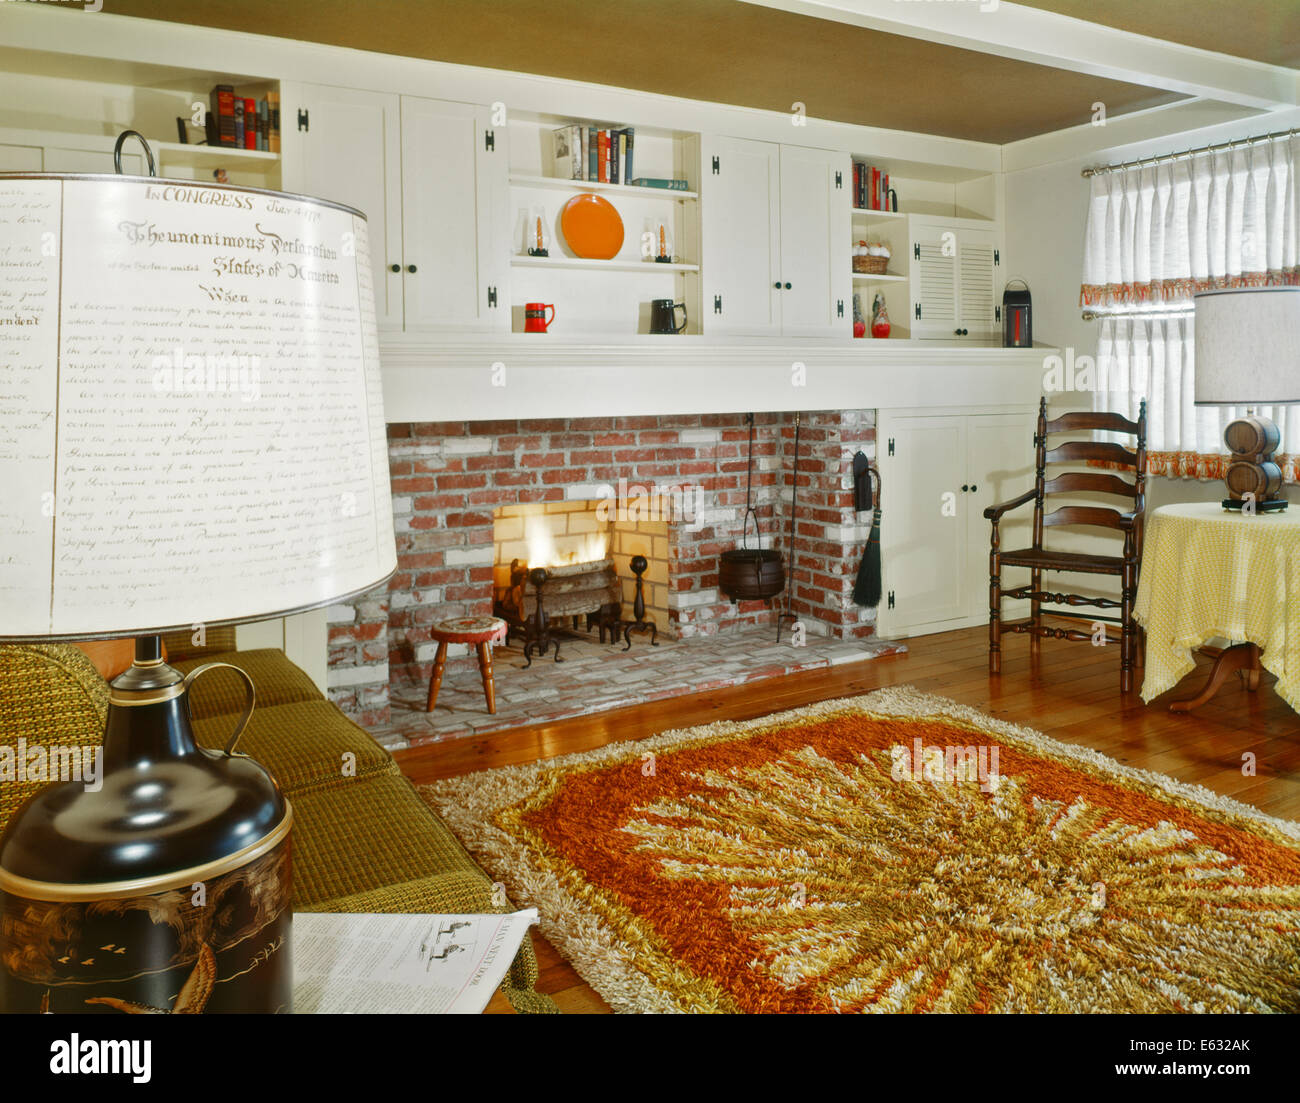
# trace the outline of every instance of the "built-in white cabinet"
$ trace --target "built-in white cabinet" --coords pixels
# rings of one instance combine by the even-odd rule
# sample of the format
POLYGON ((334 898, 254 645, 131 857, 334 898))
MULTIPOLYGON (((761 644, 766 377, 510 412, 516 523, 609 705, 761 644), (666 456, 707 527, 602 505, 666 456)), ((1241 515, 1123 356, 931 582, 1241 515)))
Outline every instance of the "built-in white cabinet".
MULTIPOLYGON (((1036 412, 1029 406, 977 413, 880 410, 877 425, 877 456, 883 486, 881 534, 883 596, 878 615, 878 630, 883 637, 925 634, 988 622, 988 562, 990 523, 982 517, 985 507, 1014 497, 1033 486, 1033 438, 1036 412)), ((1001 525, 1001 545, 1006 550, 1030 545, 1032 509, 1026 508, 1006 515, 1001 525)), ((1021 615, 1010 601, 1005 606, 1007 616, 1021 615)), ((1007 570, 1011 584, 1020 584, 1013 571, 1007 570)))
POLYGON ((911 335, 918 338, 990 338, 998 334, 1000 323, 1000 300, 995 301, 1001 257, 993 228, 972 225, 966 219, 912 218, 910 222, 911 240, 911 290, 912 300, 911 335))
POLYGON ((721 137, 705 139, 702 221, 706 332, 814 337, 845 335, 851 323, 850 164, 848 154, 746 139, 721 137))
POLYGON ((410 332, 497 330, 509 328, 504 295, 506 242, 502 238, 508 179, 505 153, 489 121, 489 109, 477 105, 313 85, 299 85, 295 109, 285 115, 303 119, 295 142, 301 147, 301 190, 359 208, 367 215, 376 274, 378 322, 382 330, 410 332))

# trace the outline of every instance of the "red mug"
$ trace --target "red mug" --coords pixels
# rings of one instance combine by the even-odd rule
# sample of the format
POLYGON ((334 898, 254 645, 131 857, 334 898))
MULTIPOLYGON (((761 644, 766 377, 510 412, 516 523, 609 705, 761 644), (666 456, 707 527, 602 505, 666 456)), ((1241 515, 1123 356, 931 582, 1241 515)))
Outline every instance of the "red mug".
POLYGON ((555 306, 551 304, 537 303, 525 303, 525 332, 545 333, 553 322, 556 314, 555 306), (550 319, 545 318, 545 313, 548 308, 551 312, 550 319))

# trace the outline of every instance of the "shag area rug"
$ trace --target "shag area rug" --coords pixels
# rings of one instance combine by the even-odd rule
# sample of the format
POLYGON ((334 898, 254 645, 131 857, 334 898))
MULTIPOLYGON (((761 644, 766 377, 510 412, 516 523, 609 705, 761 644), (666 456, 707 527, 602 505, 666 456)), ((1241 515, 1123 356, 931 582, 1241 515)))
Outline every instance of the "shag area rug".
POLYGON ((611 1007, 624 1012, 1300 1012, 1300 825, 1267 816, 1238 802, 987 717, 953 702, 900 686, 744 722, 717 723, 531 764, 486 771, 421 787, 425 798, 518 905, 539 907, 543 933, 611 1007))

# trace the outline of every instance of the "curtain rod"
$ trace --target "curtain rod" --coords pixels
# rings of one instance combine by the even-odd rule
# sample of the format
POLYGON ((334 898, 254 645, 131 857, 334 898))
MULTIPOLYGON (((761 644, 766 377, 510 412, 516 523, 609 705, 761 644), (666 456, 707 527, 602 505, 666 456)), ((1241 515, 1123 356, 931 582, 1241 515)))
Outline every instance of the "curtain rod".
POLYGON ((1133 319, 1142 319, 1191 318, 1195 316, 1195 311, 1193 307, 1155 311, 1134 311, 1130 310, 1098 311, 1087 309, 1081 311, 1081 320, 1088 321, 1110 318, 1133 319))
POLYGON ((1182 159, 1203 153, 1220 151, 1288 138, 1300 132, 1294 129, 1254 137, 1214 144, 1178 153, 1101 166, 1081 169, 1081 176, 1086 177, 1182 159))

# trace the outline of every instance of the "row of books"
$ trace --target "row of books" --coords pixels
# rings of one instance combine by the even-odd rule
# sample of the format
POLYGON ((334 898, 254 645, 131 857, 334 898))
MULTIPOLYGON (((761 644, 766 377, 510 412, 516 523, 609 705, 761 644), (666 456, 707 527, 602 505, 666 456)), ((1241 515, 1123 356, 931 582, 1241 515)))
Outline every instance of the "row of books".
POLYGON ((554 176, 560 179, 619 184, 683 191, 689 190, 686 179, 647 178, 634 176, 635 128, 607 129, 571 124, 553 131, 554 176))
POLYGON ((280 152, 280 98, 278 92, 268 92, 264 99, 236 96, 232 85, 217 85, 211 90, 207 124, 207 141, 210 146, 223 146, 276 153, 280 152))
POLYGON ((854 181, 854 208, 885 211, 889 209, 889 175, 876 167, 855 161, 853 165, 854 181))
POLYGON ((572 124, 554 130, 555 175, 559 178, 607 183, 627 183, 633 179, 635 128, 603 129, 572 124))

